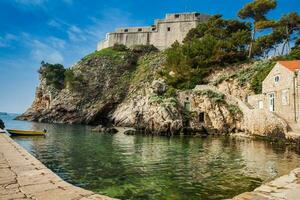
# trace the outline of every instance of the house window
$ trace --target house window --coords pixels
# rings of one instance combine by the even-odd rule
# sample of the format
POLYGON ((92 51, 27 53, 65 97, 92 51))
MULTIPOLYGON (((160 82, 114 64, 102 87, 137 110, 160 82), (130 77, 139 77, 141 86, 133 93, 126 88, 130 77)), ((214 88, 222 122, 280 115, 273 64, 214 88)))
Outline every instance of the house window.
POLYGON ((258 102, 258 109, 263 109, 263 102, 264 101, 260 100, 258 102))
POLYGON ((278 75, 274 77, 274 80, 275 84, 278 84, 280 80, 280 79, 279 75, 278 75))
POLYGON ((141 32, 142 30, 142 28, 140 28, 139 27, 138 32, 141 32))
POLYGON ((128 29, 124 29, 124 32, 128 32, 128 29))
POLYGON ((282 105, 288 105, 289 103, 289 92, 286 88, 286 90, 282 90, 281 98, 282 100, 282 105))
POLYGON ((174 18, 179 18, 181 16, 178 14, 173 15, 176 17, 174 18))
POLYGON ((273 92, 269 94, 269 110, 270 112, 274 112, 275 110, 275 92, 274 94, 273 92))
POLYGON ((169 27, 167 27, 167 31, 170 31, 172 29, 169 27))
POLYGON ((199 115, 199 121, 200 123, 204 123, 205 121, 205 116, 204 112, 200 112, 199 115))

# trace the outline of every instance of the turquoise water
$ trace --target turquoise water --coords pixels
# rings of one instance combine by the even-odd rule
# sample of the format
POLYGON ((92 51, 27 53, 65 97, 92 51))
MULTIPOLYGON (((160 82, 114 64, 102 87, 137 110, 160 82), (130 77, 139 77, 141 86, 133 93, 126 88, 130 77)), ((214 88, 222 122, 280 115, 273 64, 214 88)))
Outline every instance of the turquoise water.
POLYGON ((52 170, 65 180, 78 186, 103 194, 122 199, 140 199, 144 200, 151 199, 195 199, 216 200, 229 198, 246 191, 250 191, 265 182, 287 173, 292 169, 300 166, 300 158, 298 153, 285 146, 281 146, 262 141, 255 141, 247 139, 234 139, 223 137, 196 138, 192 137, 175 137, 127 136, 121 133, 114 135, 95 133, 91 132, 89 126, 47 124, 18 121, 12 120, 15 115, 0 115, 1 119, 5 121, 7 128, 31 129, 36 130, 48 129, 48 137, 14 137, 13 139, 26 149, 52 170))

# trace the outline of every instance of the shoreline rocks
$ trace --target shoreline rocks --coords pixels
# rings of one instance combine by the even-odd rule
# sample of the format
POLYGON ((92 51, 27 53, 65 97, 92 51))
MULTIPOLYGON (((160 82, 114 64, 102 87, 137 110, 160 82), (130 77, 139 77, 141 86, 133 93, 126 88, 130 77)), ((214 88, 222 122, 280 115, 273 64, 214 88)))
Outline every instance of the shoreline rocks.
POLYGON ((105 127, 102 125, 98 125, 98 126, 92 129, 91 130, 91 131, 96 132, 100 132, 110 134, 115 134, 119 132, 118 129, 117 129, 113 127, 105 127))

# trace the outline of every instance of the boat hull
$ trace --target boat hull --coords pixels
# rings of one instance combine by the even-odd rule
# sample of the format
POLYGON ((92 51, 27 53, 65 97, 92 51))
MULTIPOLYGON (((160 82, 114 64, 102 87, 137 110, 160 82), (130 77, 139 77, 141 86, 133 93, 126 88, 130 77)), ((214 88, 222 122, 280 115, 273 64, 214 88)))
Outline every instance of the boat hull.
POLYGON ((31 131, 17 130, 7 129, 7 130, 11 135, 16 136, 42 136, 46 134, 45 132, 35 131, 31 131))

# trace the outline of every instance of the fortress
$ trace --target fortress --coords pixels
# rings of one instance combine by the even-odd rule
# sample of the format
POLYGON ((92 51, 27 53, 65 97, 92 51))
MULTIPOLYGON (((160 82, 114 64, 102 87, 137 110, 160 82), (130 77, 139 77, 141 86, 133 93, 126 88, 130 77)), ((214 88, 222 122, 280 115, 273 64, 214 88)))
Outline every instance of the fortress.
POLYGON ((210 16, 205 14, 195 13, 177 13, 175 14, 166 14, 165 19, 161 19, 155 20, 155 24, 151 26, 141 27, 137 27, 119 28, 114 31, 116 32, 108 33, 105 40, 98 43, 97 50, 113 46, 115 44, 123 44, 129 47, 136 45, 142 45, 151 44, 158 48, 158 49, 163 50, 171 46, 175 41, 182 42, 187 34, 191 29, 196 27, 199 23, 206 22, 210 16))

